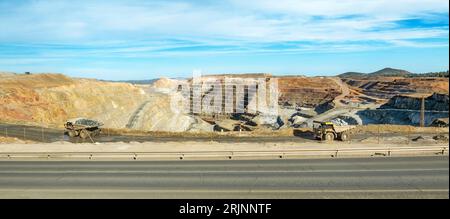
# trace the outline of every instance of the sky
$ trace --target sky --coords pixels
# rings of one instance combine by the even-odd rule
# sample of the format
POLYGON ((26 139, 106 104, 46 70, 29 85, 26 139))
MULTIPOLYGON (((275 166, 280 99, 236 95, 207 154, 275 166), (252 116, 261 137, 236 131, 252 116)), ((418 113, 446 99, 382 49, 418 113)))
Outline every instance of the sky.
POLYGON ((204 74, 233 73, 271 73, 277 75, 333 75, 349 71, 372 72, 385 67, 399 68, 418 73, 449 70, 449 2, 445 0, 310 0, 222 0, 170 0, 80 0, 76 1, 60 0, 0 0, 0 71, 20 72, 57 72, 72 76, 113 80, 136 80, 163 77, 190 77, 193 71, 200 71, 204 74))

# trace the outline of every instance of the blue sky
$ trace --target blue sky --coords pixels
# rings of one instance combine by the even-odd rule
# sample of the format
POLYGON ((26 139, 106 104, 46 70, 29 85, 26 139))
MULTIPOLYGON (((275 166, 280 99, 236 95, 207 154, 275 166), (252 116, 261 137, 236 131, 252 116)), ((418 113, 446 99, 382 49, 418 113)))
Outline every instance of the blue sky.
POLYGON ((348 71, 372 72, 385 67, 400 68, 414 72, 442 71, 449 69, 449 3, 445 0, 343 0, 339 1, 321 0, 308 1, 298 0, 265 0, 183 1, 179 0, 167 1, 158 0, 148 1, 131 0, 127 1, 101 0, 96 1, 34 0, 0 0, 0 71, 26 72, 61 72, 71 76, 118 80, 190 76, 193 70, 200 70, 204 73, 229 73, 264 72, 282 75, 294 74, 311 75, 332 75, 348 71))

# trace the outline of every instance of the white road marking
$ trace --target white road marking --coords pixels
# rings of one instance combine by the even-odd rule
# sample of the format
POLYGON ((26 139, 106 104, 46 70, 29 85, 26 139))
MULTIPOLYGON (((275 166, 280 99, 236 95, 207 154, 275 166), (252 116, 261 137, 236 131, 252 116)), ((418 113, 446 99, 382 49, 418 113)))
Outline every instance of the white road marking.
POLYGON ((128 193, 133 192, 137 193, 148 192, 154 193, 155 192, 168 193, 166 192, 187 193, 241 193, 245 192, 250 193, 364 193, 364 192, 368 193, 373 192, 373 193, 390 192, 388 193, 396 192, 400 193, 405 192, 449 192, 449 189, 395 189, 330 189, 326 189, 320 190, 316 189, 306 190, 292 190, 294 189, 282 190, 284 189, 278 190, 277 189, 271 190, 260 189, 252 190, 254 189, 230 190, 224 189, 224 190, 186 189, 97 189, 93 190, 89 189, 37 189, 29 188, 25 189, 21 188, 10 188, 6 189, 0 189, 1 192, 18 190, 22 191, 47 192, 87 192, 87 191, 96 193, 113 192, 121 192, 128 193))
POLYGON ((190 174, 205 173, 265 173, 335 173, 358 172, 409 172, 432 171, 449 171, 449 168, 434 168, 430 169, 375 169, 361 170, 357 169, 341 170, 269 170, 271 171, 263 170, 208 170, 204 171, 200 170, 196 171, 182 171, 160 170, 97 170, 65 170, 61 171, 51 170, 46 171, 40 170, 32 171, 28 170, 24 171, 0 171, 0 174, 9 174, 18 173, 23 174, 46 173, 143 173, 141 174, 149 173, 147 174, 156 173, 164 173, 181 174, 186 173, 190 174))

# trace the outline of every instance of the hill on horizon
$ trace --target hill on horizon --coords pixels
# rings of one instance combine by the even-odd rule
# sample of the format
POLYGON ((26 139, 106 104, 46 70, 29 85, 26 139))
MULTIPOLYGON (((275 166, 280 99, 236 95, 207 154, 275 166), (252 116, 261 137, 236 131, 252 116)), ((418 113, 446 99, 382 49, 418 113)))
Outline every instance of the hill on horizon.
MULTIPOLYGON (((344 78, 359 78, 384 77, 444 77, 449 78, 449 71, 432 72, 422 73, 412 73, 405 70, 387 67, 380 70, 370 73, 355 72, 351 71, 336 75, 337 77, 344 78)), ((230 73, 228 74, 214 74, 202 75, 205 76, 223 76, 227 75, 246 76, 269 75, 276 77, 305 77, 305 75, 285 75, 262 73, 230 73)), ((154 79, 130 80, 117 80, 99 79, 95 79, 95 80, 107 82, 115 82, 124 83, 139 84, 143 85, 148 84, 152 84, 161 78, 152 78, 154 79)), ((20 73, 4 71, 0 71, 0 78, 11 77, 9 76, 20 75, 49 74, 62 74, 72 78, 78 78, 61 73, 33 73, 28 72, 20 73)), ((184 80, 190 77, 174 77, 169 79, 180 80, 184 80)), ((318 75, 316 77, 323 77, 318 75)), ((316 76, 309 76, 314 77, 316 76)))
POLYGON ((370 73, 352 72, 348 72, 341 74, 337 76, 341 78, 362 77, 376 77, 380 76, 385 77, 448 77, 448 70, 446 71, 440 72, 418 73, 412 73, 408 71, 400 69, 390 68, 389 67, 370 73))

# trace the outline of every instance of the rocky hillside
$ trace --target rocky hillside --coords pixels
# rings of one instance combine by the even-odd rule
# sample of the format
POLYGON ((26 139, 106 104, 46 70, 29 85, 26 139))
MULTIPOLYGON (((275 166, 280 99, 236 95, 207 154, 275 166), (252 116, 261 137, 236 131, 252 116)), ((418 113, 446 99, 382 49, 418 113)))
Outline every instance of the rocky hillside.
POLYGON ((312 107, 316 107, 320 105, 331 101, 337 96, 341 94, 341 88, 332 79, 324 77, 278 77, 279 101, 280 106, 289 106, 312 107))
MULTIPOLYGON (((416 125, 420 124, 420 118, 421 98, 416 96, 395 96, 377 110, 365 110, 358 113, 368 123, 393 124, 400 124, 407 125, 411 124, 416 125)), ((425 125, 430 125, 436 118, 448 118, 449 116, 448 110, 449 110, 449 94, 441 94, 435 93, 425 99, 425 107, 427 111, 425 113, 425 125)))
POLYGON ((413 73, 404 70, 391 68, 385 68, 380 70, 369 74, 369 76, 375 77, 379 76, 386 77, 390 76, 391 77, 403 77, 413 73))
POLYGON ((84 117, 100 121, 105 124, 105 128, 126 128, 150 131, 168 131, 172 132, 202 130, 209 130, 213 128, 194 117, 171 111, 170 105, 171 95, 169 91, 173 89, 176 83, 169 79, 161 79, 152 87, 148 85, 134 85, 127 83, 108 82, 85 79, 73 79, 60 74, 35 74, 31 75, 15 74, 7 74, 0 78, 0 122, 15 123, 43 126, 62 127, 65 121, 72 118, 84 117), (155 91, 155 89, 163 90, 168 92, 155 91))
POLYGON ((365 77, 404 77, 414 73, 409 72, 405 70, 390 68, 386 68, 370 73, 352 72, 348 72, 338 75, 338 77, 345 78, 353 78, 358 77, 356 78, 365 77))
MULTIPOLYGON (((385 104, 380 107, 382 109, 404 109, 419 110, 421 107, 421 98, 414 96, 404 96, 400 95, 392 98, 385 104)), ((435 93, 425 99, 425 110, 442 111, 449 111, 449 94, 444 94, 435 93)))
POLYGON ((352 89, 370 96, 374 96, 380 98, 388 99, 393 97, 397 95, 412 94, 425 94, 440 93, 449 94, 449 78, 425 78, 421 77, 415 78, 393 77, 378 77, 376 78, 343 78, 342 80, 349 85, 352 89))
POLYGON ((100 82, 93 80, 81 79, 75 80, 60 74, 36 74, 34 75, 17 75, 0 79, 0 120, 6 122, 15 122, 41 125, 42 124, 53 126, 61 126, 66 119, 77 117, 87 117, 102 120, 107 126, 114 127, 122 127, 127 123, 128 117, 141 102, 145 100, 147 96, 143 90, 129 84, 100 82))

